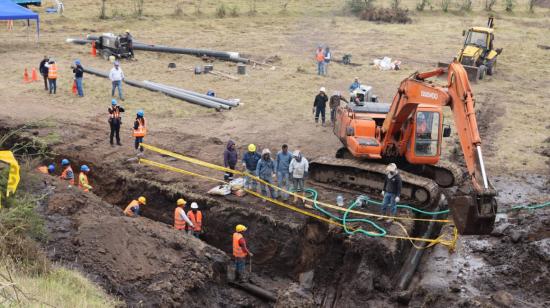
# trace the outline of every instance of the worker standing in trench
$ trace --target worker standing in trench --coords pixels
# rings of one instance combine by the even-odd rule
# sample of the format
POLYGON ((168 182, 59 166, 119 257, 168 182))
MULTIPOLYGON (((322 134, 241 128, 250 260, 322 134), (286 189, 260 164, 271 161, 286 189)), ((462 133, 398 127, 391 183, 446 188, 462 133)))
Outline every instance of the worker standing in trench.
MULTIPOLYGON (((386 172, 387 172, 382 192, 383 200, 382 209, 381 207, 382 214, 387 216, 387 209, 390 209, 391 216, 396 216, 397 212, 397 204, 400 200, 400 194, 402 186, 402 180, 397 168, 396 164, 390 163, 386 168, 386 172)), ((386 221, 391 223, 392 219, 391 218, 386 221)))
POLYGON ((233 250, 233 255, 235 259, 235 267, 236 273, 235 280, 239 282, 245 282, 247 281, 245 272, 246 256, 252 257, 254 255, 247 249, 246 241, 243 234, 247 229, 247 227, 241 224, 237 225, 233 234, 232 242, 233 250))
POLYGON ((196 202, 192 202, 191 205, 191 209, 192 210, 188 211, 187 216, 192 223, 193 224, 188 226, 188 230, 189 234, 193 235, 194 237, 199 238, 200 235, 202 230, 202 222, 203 218, 202 213, 198 208, 198 204, 196 202))
POLYGON ((174 212, 174 228, 178 230, 180 230, 186 232, 186 228, 187 224, 189 227, 194 228, 194 225, 188 217, 185 212, 184 208, 187 202, 183 199, 181 198, 177 200, 177 206, 174 212))

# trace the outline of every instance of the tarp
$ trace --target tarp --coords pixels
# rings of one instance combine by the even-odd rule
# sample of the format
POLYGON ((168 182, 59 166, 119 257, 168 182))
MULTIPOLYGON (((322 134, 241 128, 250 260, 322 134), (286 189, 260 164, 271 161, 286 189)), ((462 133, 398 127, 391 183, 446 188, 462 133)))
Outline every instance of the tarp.
POLYGON ((39 35, 39 14, 34 12, 31 10, 23 7, 15 3, 10 0, 0 0, 0 20, 11 20, 28 19, 26 20, 36 19, 37 35, 39 35))

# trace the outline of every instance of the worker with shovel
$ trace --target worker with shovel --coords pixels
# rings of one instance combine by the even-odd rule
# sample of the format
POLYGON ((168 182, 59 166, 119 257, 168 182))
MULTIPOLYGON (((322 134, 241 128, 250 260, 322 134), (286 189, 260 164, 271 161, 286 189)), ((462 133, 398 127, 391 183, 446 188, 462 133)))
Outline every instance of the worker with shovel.
POLYGON ((233 234, 233 255, 235 259, 235 265, 236 273, 235 280, 239 282, 246 282, 245 272, 246 256, 252 257, 254 255, 247 249, 246 241, 243 234, 247 229, 247 227, 241 224, 237 225, 233 234))

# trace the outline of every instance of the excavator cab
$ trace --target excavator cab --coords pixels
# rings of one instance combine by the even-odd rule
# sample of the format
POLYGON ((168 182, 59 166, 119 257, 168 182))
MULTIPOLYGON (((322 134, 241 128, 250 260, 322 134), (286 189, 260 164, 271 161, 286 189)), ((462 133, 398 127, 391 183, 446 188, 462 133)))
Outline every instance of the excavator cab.
POLYGON ((416 113, 411 116, 411 121, 413 117, 412 125, 414 125, 413 133, 409 142, 410 150, 406 150, 406 157, 407 161, 413 164, 436 164, 439 160, 440 155, 443 125, 443 116, 440 108, 431 106, 427 107, 420 105, 417 109, 416 113))

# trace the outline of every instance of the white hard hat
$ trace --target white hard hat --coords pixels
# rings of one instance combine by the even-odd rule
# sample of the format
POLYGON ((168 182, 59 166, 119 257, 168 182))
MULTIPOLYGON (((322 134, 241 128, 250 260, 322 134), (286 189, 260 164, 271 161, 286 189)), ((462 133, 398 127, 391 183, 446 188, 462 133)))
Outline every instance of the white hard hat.
POLYGON ((192 202, 191 207, 191 209, 198 209, 198 204, 196 202, 192 202))
POLYGON ((266 148, 262 150, 262 155, 269 154, 271 154, 270 150, 266 148))
POLYGON ((395 172, 397 169, 397 167, 395 163, 391 163, 386 167, 386 171, 391 172, 395 172))
POLYGON ((320 91, 319 89, 320 92, 325 92, 326 91, 325 87, 320 87, 320 91))
POLYGON ((294 158, 295 157, 299 157, 301 153, 300 152, 299 150, 295 150, 293 153, 294 158))

